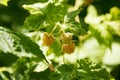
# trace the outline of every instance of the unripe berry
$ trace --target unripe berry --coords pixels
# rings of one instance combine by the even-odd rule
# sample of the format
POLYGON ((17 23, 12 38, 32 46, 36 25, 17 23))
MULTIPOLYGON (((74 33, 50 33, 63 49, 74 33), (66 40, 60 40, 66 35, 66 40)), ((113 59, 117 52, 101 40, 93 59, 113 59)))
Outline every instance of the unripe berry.
POLYGON ((43 45, 47 46, 51 46, 54 42, 54 40, 55 40, 53 35, 46 33, 44 33, 43 38, 43 45))
POLYGON ((74 43, 71 43, 67 44, 63 44, 62 49, 64 53, 68 53, 69 54, 73 53, 75 48, 75 44, 74 43))
POLYGON ((61 35, 61 39, 62 43, 66 44, 71 43, 72 43, 72 34, 70 33, 65 33, 61 35))

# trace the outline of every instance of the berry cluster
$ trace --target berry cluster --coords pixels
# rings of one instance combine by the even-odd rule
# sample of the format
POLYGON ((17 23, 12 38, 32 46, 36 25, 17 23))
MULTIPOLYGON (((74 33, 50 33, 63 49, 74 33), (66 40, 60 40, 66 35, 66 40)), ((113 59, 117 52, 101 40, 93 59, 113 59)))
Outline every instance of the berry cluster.
MULTIPOLYGON (((75 47, 75 43, 73 43, 72 38, 72 34, 67 32, 68 33, 63 33, 60 38, 60 39, 62 43, 62 50, 65 54, 66 53, 70 54, 74 52, 75 47)), ((50 47, 54 42, 55 41, 55 37, 51 34, 45 32, 43 36, 43 45, 50 47)))
POLYGON ((74 52, 75 46, 75 45, 72 40, 72 34, 70 33, 65 33, 61 35, 61 40, 63 44, 62 46, 62 50, 65 54, 66 53, 70 54, 74 52))

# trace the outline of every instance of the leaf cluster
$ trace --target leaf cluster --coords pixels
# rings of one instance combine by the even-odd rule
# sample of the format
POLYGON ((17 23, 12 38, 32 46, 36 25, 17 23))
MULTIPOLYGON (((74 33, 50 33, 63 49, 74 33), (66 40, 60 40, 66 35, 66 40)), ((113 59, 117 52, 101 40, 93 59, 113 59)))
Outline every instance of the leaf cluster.
POLYGON ((100 64, 97 64, 92 62, 87 59, 80 59, 82 60, 78 60, 78 62, 76 64, 72 65, 67 65, 65 64, 58 66, 56 72, 52 73, 49 78, 51 79, 49 80, 57 80, 55 79, 64 80, 109 80, 109 74, 104 67, 103 69, 100 64))
POLYGON ((114 7, 110 9, 110 13, 109 14, 99 15, 98 14, 98 13, 94 6, 90 5, 92 6, 89 6, 88 11, 88 13, 85 19, 85 22, 89 24, 91 33, 94 35, 92 36, 95 36, 99 43, 106 46, 110 48, 112 44, 113 41, 115 41, 113 37, 115 35, 119 36, 119 31, 118 33, 119 29, 119 25, 118 27, 120 19, 118 19, 120 14, 120 9, 116 7, 114 7), (114 14, 113 12, 114 10, 114 14), (92 21, 91 19, 92 17, 92 21))
POLYGON ((45 57, 41 50, 40 51, 39 46, 28 37, 24 35, 21 33, 12 31, 6 28, 2 27, 0 27, 0 38, 1 36, 0 41, 0 61, 1 59, 0 64, 1 62, 0 67, 1 65, 0 70, 1 68, 0 73, 1 73, 0 77, 5 80, 8 80, 10 78, 12 80, 12 79, 16 79, 18 78, 22 80, 22 77, 21 76, 25 75, 25 71, 29 70, 29 68, 33 68, 34 71, 35 67, 36 66, 37 66, 39 61, 40 62, 47 63, 46 65, 47 67, 48 62, 45 57), (9 71, 7 68, 7 67, 11 69, 9 71), (13 77, 11 76, 14 75, 13 77), (4 73, 5 71, 5 75, 4 73), (18 75, 19 74, 21 75, 18 75), (18 77, 15 77, 16 76, 18 77))

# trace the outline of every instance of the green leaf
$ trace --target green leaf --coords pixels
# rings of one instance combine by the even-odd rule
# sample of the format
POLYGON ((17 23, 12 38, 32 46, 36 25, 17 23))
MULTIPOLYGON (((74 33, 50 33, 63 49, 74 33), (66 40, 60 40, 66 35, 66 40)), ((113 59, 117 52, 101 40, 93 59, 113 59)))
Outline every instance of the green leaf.
MULTIPOLYGON (((86 33, 85 29, 82 28, 80 23, 75 20, 75 17, 79 14, 82 9, 79 9, 75 11, 72 11, 68 13, 64 16, 64 25, 66 26, 66 30, 65 28, 66 32, 71 32, 76 36, 82 35, 86 33)), ((63 27, 64 27, 64 26, 63 25, 63 27)))
POLYGON ((66 29, 67 32, 71 32, 76 36, 82 35, 86 34, 86 33, 85 29, 82 28, 80 24, 80 23, 73 21, 75 22, 72 22, 66 23, 67 28, 66 29))
POLYGON ((15 62, 17 62, 15 61, 19 58, 18 57, 12 54, 0 52, 0 66, 10 66, 11 65, 15 62))
POLYGON ((109 80, 109 74, 105 68, 102 68, 100 64, 97 64, 92 62, 87 59, 82 59, 78 61, 78 66, 79 64, 78 69, 78 75, 80 76, 80 80, 109 80))
POLYGON ((56 6, 57 3, 57 2, 53 4, 50 4, 47 11, 48 13, 46 15, 49 20, 54 23, 59 22, 63 22, 64 17, 67 12, 68 5, 64 3, 57 5, 56 6), (54 15, 53 16, 53 14, 54 14, 54 15))
POLYGON ((22 56, 27 57, 34 57, 40 60, 44 60, 43 59, 47 61, 44 55, 43 55, 41 50, 40 50, 38 45, 29 38, 26 36, 18 32, 14 32, 10 30, 3 27, 0 27, 0 38, 1 36, 0 41, 0 50, 4 52, 5 53, 11 53, 19 57, 24 57, 22 56))
POLYGON ((2 4, 6 6, 9 5, 7 4, 9 0, 0 0, 0 4, 2 4))
POLYGON ((58 80, 62 77, 61 76, 58 72, 53 72, 55 73, 51 73, 48 79, 49 80, 58 80))
POLYGON ((111 20, 120 20, 120 9, 117 7, 113 7, 110 9, 110 13, 112 16, 111 20))
POLYGON ((44 20, 45 20, 45 16, 44 16, 40 14, 33 14, 28 17, 26 19, 24 23, 23 27, 28 29, 31 30, 36 30, 43 29, 45 25, 43 24, 46 24, 47 25, 44 20), (43 27, 43 25, 44 25, 44 26, 43 27))
POLYGON ((44 71, 48 68, 48 64, 47 64, 44 62, 39 62, 34 71, 36 72, 40 72, 44 71))
POLYGON ((85 22, 89 24, 93 24, 101 22, 100 21, 100 20, 95 18, 98 16, 96 8, 92 5, 90 5, 87 10, 87 16, 85 18, 85 22))
POLYGON ((53 72, 49 77, 49 80, 74 80, 72 79, 73 75, 72 77, 73 73, 72 75, 73 67, 73 65, 69 65, 63 64, 57 67, 57 71, 53 72))
POLYGON ((114 35, 116 35, 120 36, 120 25, 119 27, 120 23, 120 20, 116 21, 111 21, 107 23, 109 32, 110 32, 114 35))
POLYGON ((92 25, 91 27, 91 31, 98 41, 99 43, 104 45, 110 48, 111 48, 112 43, 113 39, 111 33, 107 30, 107 26, 104 24, 100 24, 98 25, 92 25))
POLYGON ((61 80, 72 80, 72 72, 73 68, 72 65, 64 65, 66 64, 59 66, 58 68, 59 72, 60 70, 61 80))
POLYGON ((25 5, 27 4, 23 5, 23 9, 24 8, 30 12, 32 14, 39 14, 37 13, 42 14, 44 14, 45 13, 47 8, 49 4, 49 2, 44 2, 46 3, 37 3, 30 5, 25 5))
POLYGON ((81 10, 79 8, 78 10, 67 13, 64 18, 64 23, 70 22, 75 20, 75 17, 79 14, 81 10))
POLYGON ((60 56, 62 54, 61 51, 61 43, 58 41, 56 39, 54 43, 51 47, 51 48, 53 51, 53 52, 56 56, 60 56))

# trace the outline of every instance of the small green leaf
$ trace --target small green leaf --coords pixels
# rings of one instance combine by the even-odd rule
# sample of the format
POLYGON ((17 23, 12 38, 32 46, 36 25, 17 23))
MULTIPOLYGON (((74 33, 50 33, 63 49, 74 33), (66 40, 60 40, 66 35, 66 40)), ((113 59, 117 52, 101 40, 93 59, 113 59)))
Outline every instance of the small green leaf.
POLYGON ((71 32, 76 36, 82 35, 86 34, 86 33, 85 29, 81 27, 80 23, 78 23, 74 21, 75 22, 72 22, 66 23, 67 28, 66 29, 67 32, 71 32))
POLYGON ((69 13, 65 15, 64 20, 65 23, 72 21, 74 21, 76 16, 80 13, 81 10, 79 8, 78 10, 70 12, 69 13))
POLYGON ((33 14, 28 17, 26 19, 24 23, 23 27, 28 29, 31 30, 38 30, 44 28, 43 24, 45 23, 44 20, 45 20, 45 16, 38 14, 33 14))
POLYGON ((44 14, 45 13, 47 8, 49 4, 49 2, 45 2, 47 3, 37 3, 30 5, 25 5, 27 4, 23 5, 23 9, 24 8, 30 12, 32 14, 44 14))

